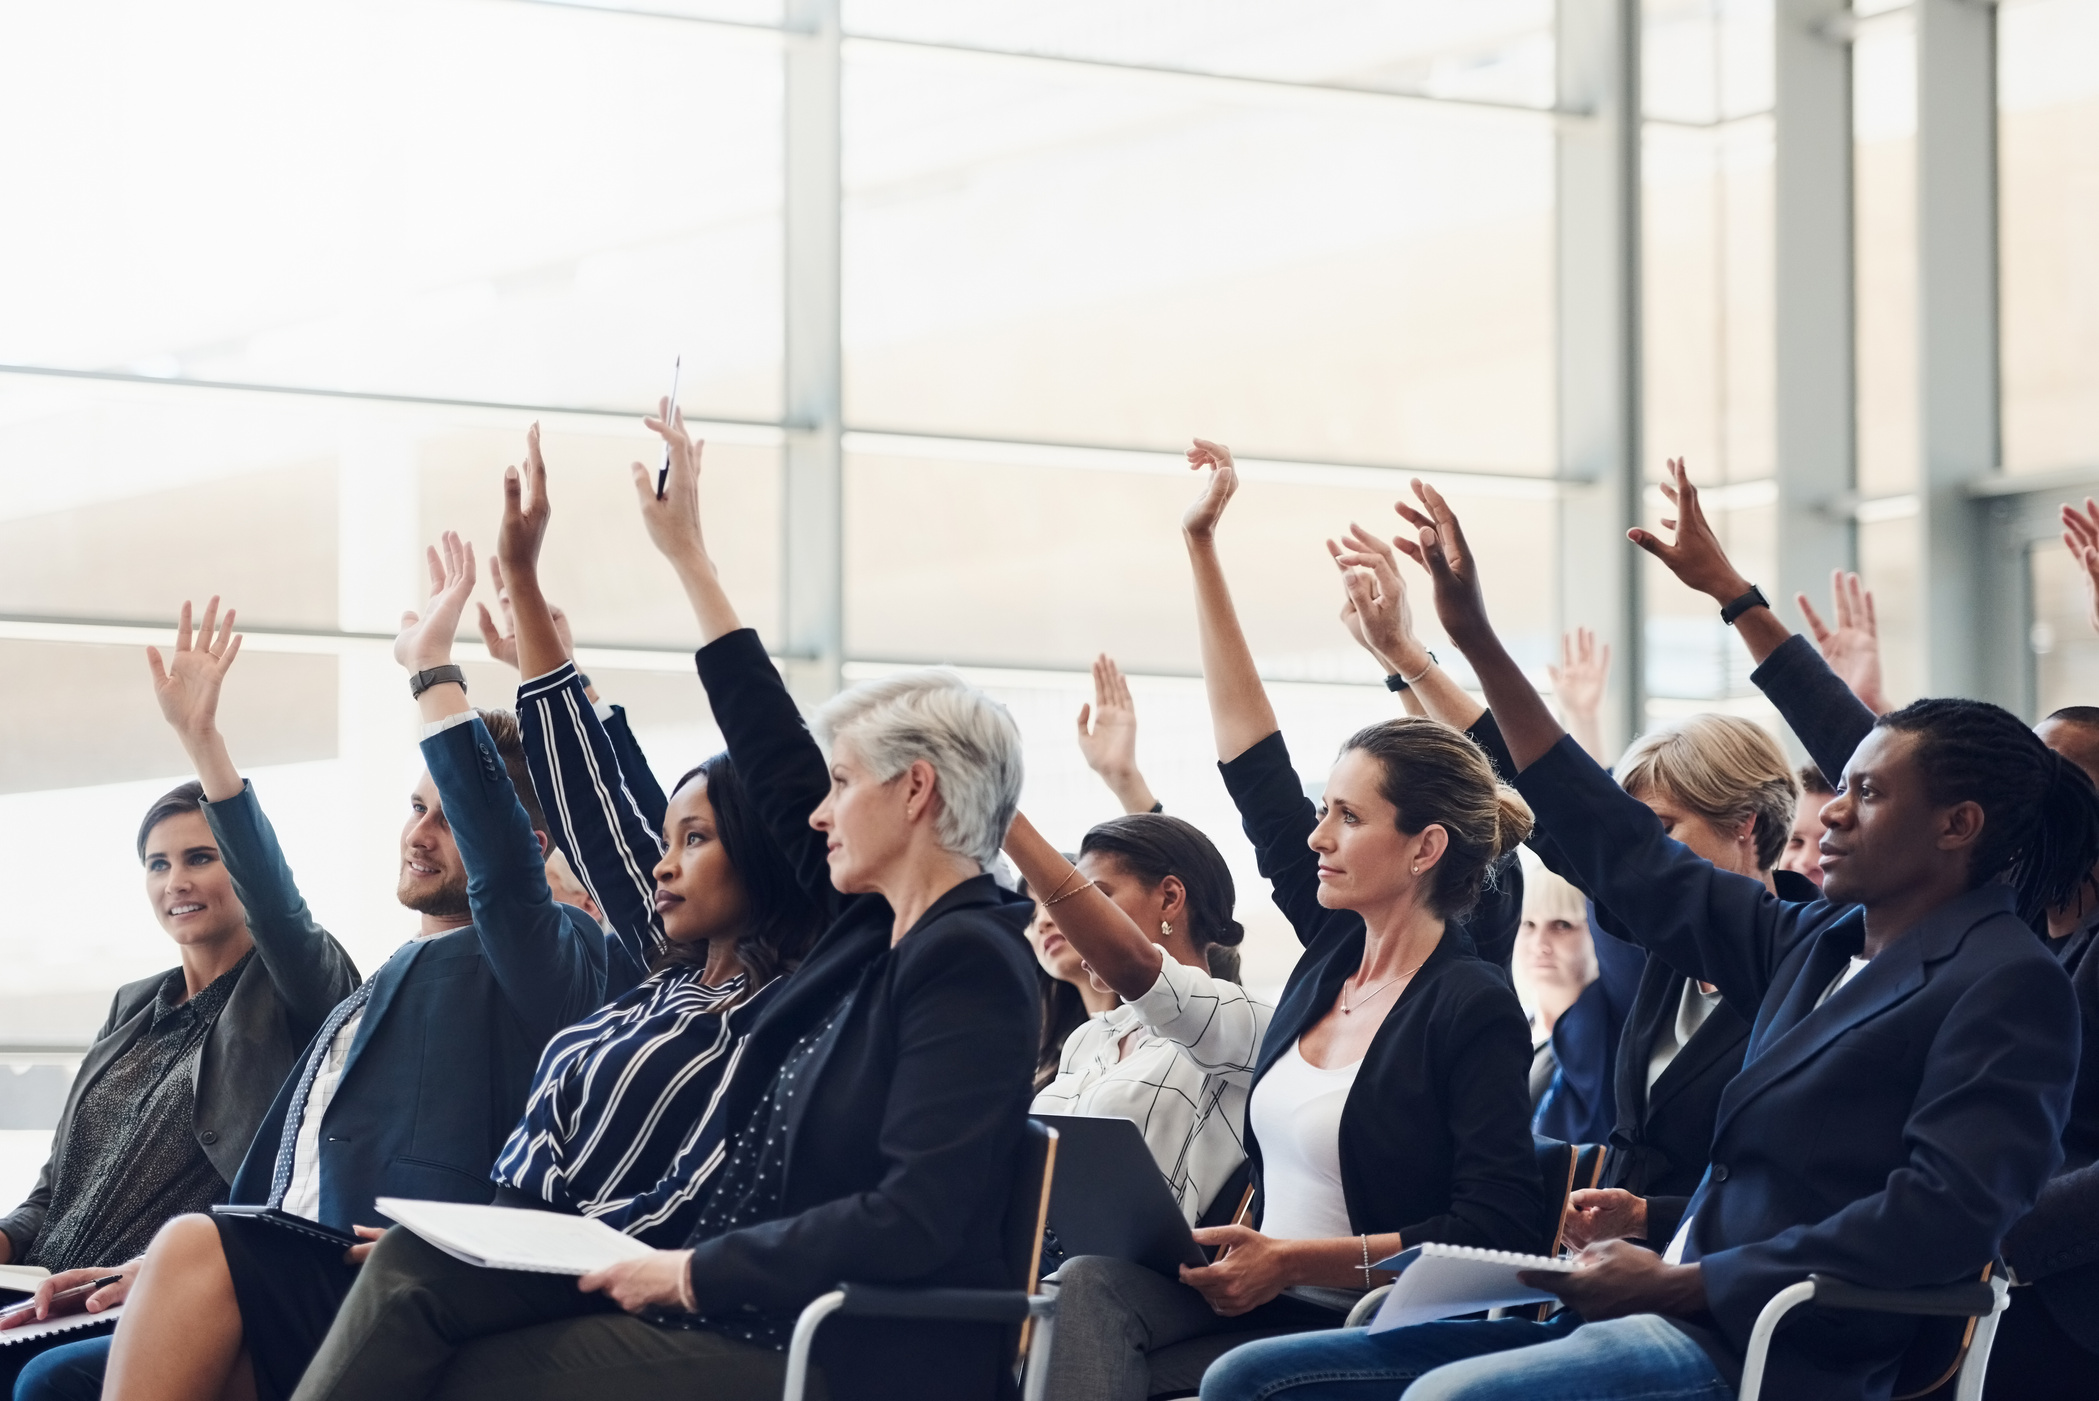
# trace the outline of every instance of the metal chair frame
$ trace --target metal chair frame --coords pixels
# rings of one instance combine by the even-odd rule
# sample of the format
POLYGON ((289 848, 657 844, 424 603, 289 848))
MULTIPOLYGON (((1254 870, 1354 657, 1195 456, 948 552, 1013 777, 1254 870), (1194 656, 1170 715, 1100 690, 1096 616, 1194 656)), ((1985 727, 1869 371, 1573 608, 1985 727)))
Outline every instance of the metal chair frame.
POLYGON ((1751 1331, 1737 1401, 1759 1401, 1773 1335, 1784 1315, 1810 1301, 1829 1308, 1920 1316, 1965 1317, 1971 1320, 1961 1351, 1950 1370, 1917 1395, 1927 1394, 1957 1374, 1956 1401, 1980 1401, 1996 1327, 2009 1301, 2009 1282, 1993 1268, 1978 1282, 1938 1288, 1890 1291, 1869 1289, 1819 1274, 1777 1292, 1761 1311, 1751 1331))
POLYGON ((782 1401, 805 1401, 811 1355, 819 1327, 833 1315, 902 1320, 1018 1324, 1022 1330, 1018 1364, 1022 1369, 1023 1401, 1043 1401, 1054 1328, 1055 1296, 1039 1293, 1037 1277, 1055 1164, 1057 1137, 1055 1129, 1029 1121, 1045 1135, 1032 1241, 1019 1290, 924 1288, 895 1288, 847 1283, 811 1301, 799 1315, 789 1345, 782 1401))

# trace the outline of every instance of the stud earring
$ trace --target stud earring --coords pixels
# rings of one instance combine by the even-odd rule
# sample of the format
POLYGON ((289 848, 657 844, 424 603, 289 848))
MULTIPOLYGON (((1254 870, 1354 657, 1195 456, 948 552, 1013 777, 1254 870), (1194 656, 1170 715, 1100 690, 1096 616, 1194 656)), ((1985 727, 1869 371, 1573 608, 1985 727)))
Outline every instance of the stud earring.
POLYGON ((1421 866, 1417 863, 1411 867, 1411 873, 1415 875, 1420 874, 1421 866))

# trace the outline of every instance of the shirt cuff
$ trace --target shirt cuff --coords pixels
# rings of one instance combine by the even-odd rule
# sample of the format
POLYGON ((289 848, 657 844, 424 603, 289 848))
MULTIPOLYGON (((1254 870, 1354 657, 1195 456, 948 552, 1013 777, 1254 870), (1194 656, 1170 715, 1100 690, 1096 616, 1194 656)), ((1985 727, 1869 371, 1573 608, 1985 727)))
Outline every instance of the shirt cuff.
POLYGON ((593 703, 594 712, 601 723, 610 723, 614 717, 615 707, 611 702, 600 700, 593 703))
POLYGON ((435 721, 429 722, 424 725, 421 735, 421 739, 430 739, 450 729, 477 719, 479 714, 475 709, 470 708, 435 721))

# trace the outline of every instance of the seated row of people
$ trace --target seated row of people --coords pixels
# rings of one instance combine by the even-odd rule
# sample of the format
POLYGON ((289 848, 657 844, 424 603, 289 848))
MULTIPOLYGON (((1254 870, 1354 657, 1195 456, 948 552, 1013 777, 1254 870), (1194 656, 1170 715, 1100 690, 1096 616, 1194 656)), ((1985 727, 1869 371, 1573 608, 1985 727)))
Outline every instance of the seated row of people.
MULTIPOLYGON (((127 1301, 118 1331, 38 1357, 16 1390, 24 1398, 577 1396, 653 1382, 723 1399, 776 1394, 796 1312, 838 1281, 1008 1287, 998 1227, 1027 1109, 1135 1119, 1183 1213, 1218 1257, 1174 1280, 1126 1260, 1060 1260, 1052 1397, 1317 1396, 1342 1372, 1367 1395, 1514 1395, 1548 1374, 1623 1396, 1642 1384, 1726 1390, 1761 1302, 1811 1268, 1879 1284, 1945 1282, 1991 1258, 2076 1134, 2077 1003, 2048 950, 2004 933, 2047 907, 2071 963, 2091 937, 2080 883, 2099 861, 2099 805, 2088 779, 1994 707, 1930 701, 1880 720, 1765 609, 1737 610, 1763 686, 1845 792, 1825 806, 1830 892, 1779 866, 1795 826, 1795 777, 1756 726, 1710 716, 1642 741, 1607 778, 1557 727, 1492 634, 1457 522, 1432 491, 1396 546, 1432 575, 1439 616, 1487 690, 1481 708, 1414 635, 1394 550, 1363 530, 1334 546, 1355 637, 1385 664, 1408 711, 1345 742, 1317 807, 1306 798, 1236 619, 1215 536, 1238 479, 1226 449, 1197 440, 1205 491, 1184 520, 1221 776, 1303 953, 1273 1007, 1236 982, 1232 878, 1215 846, 1118 770, 1125 807, 1064 858, 1020 815, 1019 735, 1001 707, 945 673, 909 673, 842 694, 807 726, 719 583, 699 513, 700 449, 674 414, 653 420, 673 463, 664 495, 637 465, 639 509, 695 609, 699 674, 727 747, 662 794, 617 710, 597 703, 537 577, 551 512, 536 431, 506 480, 499 562, 520 676, 519 721, 470 708, 449 650, 476 577, 471 548, 449 535, 431 555, 432 601, 396 644, 426 722, 426 775, 404 841, 400 890, 425 930, 365 984, 308 914, 260 811, 215 734, 216 692, 239 647, 228 615, 154 672, 198 769, 203 803, 153 818, 141 844, 205 873, 162 877, 168 924, 218 912, 181 973, 125 989, 103 1040, 122 1042, 74 1090, 85 1106, 114 1081, 158 1118, 81 1111, 40 1186, 52 1214, 104 1232, 62 1257, 33 1220, 20 1254, 99 1272, 153 1240, 101 1302, 127 1301), (1387 1256, 1425 1241, 1532 1251, 1594 1244, 1555 1321, 1336 1332, 1387 1256), (596 1216, 655 1249, 581 1281, 479 1270, 377 1220, 378 1195, 500 1202, 596 1216), (256 965, 280 1022, 274 1099, 218 1160, 170 1162, 125 1237, 97 1194, 165 1140, 211 1148, 204 1110, 156 1087, 199 1069, 256 965), (1587 925, 1605 975, 1552 1005, 1549 1077, 1510 978, 1511 953, 1544 945, 1545 900, 1522 935, 1524 841, 1564 879, 1550 921, 1587 925), (1612 1142, 1605 1181, 1560 1215, 1537 1170, 1533 1127, 1612 1142), (220 1198, 275 1207, 378 1241, 342 1252, 253 1219, 186 1215, 220 1198), (552 897, 546 863, 559 855, 603 923, 552 897), (1002 845, 1034 899, 992 879, 1002 845), (1223 1192, 1245 1165, 1255 1189, 1242 1215, 1223 1192)), ((990 1396, 1010 1380, 1010 1337, 997 1326, 846 1321, 825 1328, 818 1360, 832 1395, 990 1396)), ((1882 1395, 1914 1327, 1809 1321, 1782 1336, 1774 1382, 1791 1395, 1882 1395)), ((1696 588, 1744 595, 1677 471, 1678 541, 1640 540, 1696 588)), ((2062 1279, 2079 1263, 2024 1222, 2003 1249, 2062 1279)))

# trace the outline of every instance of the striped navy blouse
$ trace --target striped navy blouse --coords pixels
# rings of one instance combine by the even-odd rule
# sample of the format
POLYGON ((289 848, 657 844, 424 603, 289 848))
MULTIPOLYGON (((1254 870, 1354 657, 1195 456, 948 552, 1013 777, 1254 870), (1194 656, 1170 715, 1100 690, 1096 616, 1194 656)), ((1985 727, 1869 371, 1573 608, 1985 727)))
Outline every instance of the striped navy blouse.
MULTIPOLYGON (((498 1155, 493 1179, 560 1209, 588 1215, 666 1249, 684 1243, 694 1224, 699 1163, 694 1160, 699 1127, 743 1044, 744 1034, 780 985, 778 980, 750 994, 743 975, 717 987, 705 984, 699 967, 664 968, 593 1015, 555 1035, 542 1055, 523 1117, 498 1155)), ((665 800, 616 711, 609 725, 589 701, 572 662, 519 686, 518 712, 532 778, 557 843, 609 923, 634 946, 660 951, 665 939, 654 905, 653 869, 665 850, 660 836, 665 800)))

